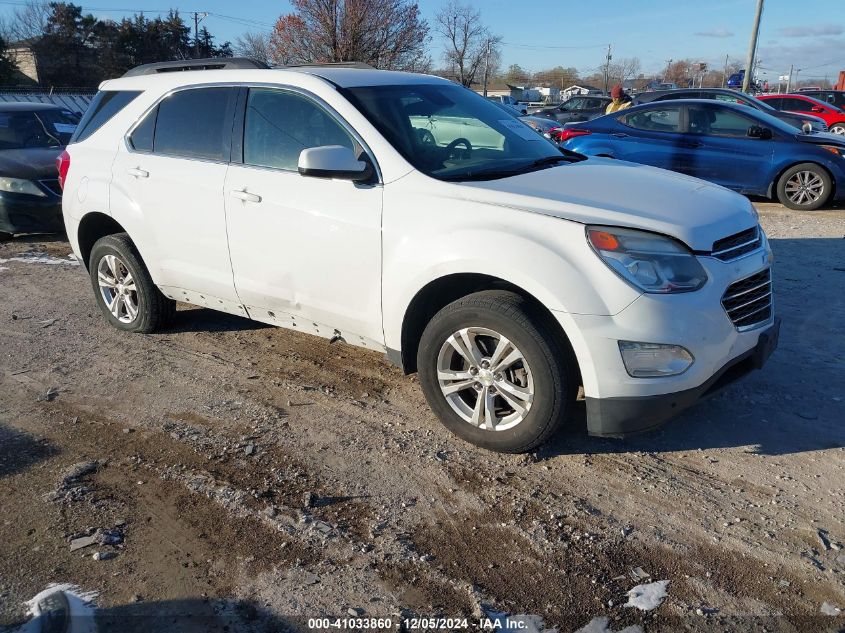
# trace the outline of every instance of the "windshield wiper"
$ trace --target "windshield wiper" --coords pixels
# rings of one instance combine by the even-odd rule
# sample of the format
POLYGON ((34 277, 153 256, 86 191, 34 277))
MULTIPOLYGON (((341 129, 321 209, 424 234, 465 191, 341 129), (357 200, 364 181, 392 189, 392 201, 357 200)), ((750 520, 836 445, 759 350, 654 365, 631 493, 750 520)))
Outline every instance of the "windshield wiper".
POLYGON ((584 159, 582 156, 573 152, 574 156, 565 154, 549 156, 537 159, 529 163, 509 169, 497 169, 483 170, 475 172, 470 171, 466 173, 444 177, 443 180, 454 181, 489 180, 508 177, 525 173, 536 170, 556 164, 560 162, 577 162, 584 159))

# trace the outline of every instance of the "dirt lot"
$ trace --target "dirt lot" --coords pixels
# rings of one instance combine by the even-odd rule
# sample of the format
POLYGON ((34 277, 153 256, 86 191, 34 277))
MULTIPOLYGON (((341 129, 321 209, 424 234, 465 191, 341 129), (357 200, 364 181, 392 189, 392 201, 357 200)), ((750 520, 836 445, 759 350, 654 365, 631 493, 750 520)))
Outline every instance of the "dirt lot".
POLYGON ((759 208, 776 255, 777 310, 784 320, 780 347, 765 368, 654 433, 627 442, 586 438, 582 419, 534 456, 503 456, 482 451, 453 438, 430 413, 413 377, 406 377, 376 354, 184 305, 174 328, 158 335, 127 335, 109 328, 96 309, 87 276, 68 258, 69 246, 60 239, 30 238, 0 245, 0 629, 25 621, 25 602, 52 583, 69 583, 96 595, 101 631, 303 631, 312 617, 390 617, 395 630, 402 616, 466 617, 471 628, 482 614, 525 614, 531 627, 574 631, 701 630, 838 631, 845 621, 845 209, 801 215, 767 203, 759 208), (667 598, 651 612, 624 606, 633 585, 668 579, 667 598), (92 535, 100 542, 72 551, 71 540, 92 535), (94 553, 117 554, 97 561, 94 553))

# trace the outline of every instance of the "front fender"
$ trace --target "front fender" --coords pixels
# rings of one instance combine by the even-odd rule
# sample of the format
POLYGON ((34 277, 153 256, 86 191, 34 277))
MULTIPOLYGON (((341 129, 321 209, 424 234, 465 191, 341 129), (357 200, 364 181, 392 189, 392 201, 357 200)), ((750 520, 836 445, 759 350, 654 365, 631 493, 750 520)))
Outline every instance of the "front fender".
POLYGON ((409 306, 419 291, 433 281, 453 274, 474 273, 501 279, 527 292, 552 311, 568 313, 604 315, 616 314, 636 299, 640 294, 623 282, 600 261, 587 244, 582 224, 535 213, 459 199, 433 191, 408 191, 410 186, 399 188, 397 184, 385 188, 383 231, 383 321, 386 343, 389 348, 400 350, 402 325, 409 306))

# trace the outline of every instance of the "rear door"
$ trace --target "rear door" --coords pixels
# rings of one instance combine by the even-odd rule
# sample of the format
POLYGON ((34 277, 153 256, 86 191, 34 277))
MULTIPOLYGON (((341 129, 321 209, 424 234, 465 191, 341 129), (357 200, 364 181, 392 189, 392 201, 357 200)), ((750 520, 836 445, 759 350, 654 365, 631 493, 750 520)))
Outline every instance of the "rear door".
POLYGON ((191 87, 173 92, 162 100, 133 127, 113 164, 111 204, 115 217, 132 217, 146 234, 143 242, 148 251, 144 255, 156 281, 168 294, 195 303, 241 314, 234 287, 228 249, 223 201, 223 185, 228 167, 232 127, 237 89, 229 87, 191 87))
POLYGON ((616 158, 676 171, 684 171, 685 152, 681 133, 682 125, 682 106, 661 102, 652 107, 622 115, 619 119, 621 129, 612 134, 614 150, 616 158))
POLYGON ((761 126, 760 122, 737 111, 733 108, 710 103, 687 105, 687 129, 683 136, 686 149, 684 173, 716 183, 742 193, 764 195, 768 187, 775 143, 770 139, 750 138, 747 130, 752 126, 761 126))

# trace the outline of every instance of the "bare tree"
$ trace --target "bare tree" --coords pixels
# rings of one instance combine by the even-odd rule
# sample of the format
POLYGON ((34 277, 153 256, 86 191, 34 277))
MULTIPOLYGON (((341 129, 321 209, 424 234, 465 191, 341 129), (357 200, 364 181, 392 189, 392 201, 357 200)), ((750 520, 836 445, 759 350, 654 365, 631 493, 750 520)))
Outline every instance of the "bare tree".
POLYGON ((236 55, 253 59, 270 64, 275 63, 271 51, 271 38, 270 34, 263 32, 247 32, 237 38, 233 49, 236 55))
POLYGON ((3 24, 4 36, 11 41, 19 41, 38 37, 45 34, 52 9, 48 2, 31 0, 24 5, 15 9, 10 19, 3 24))
POLYGON ((616 83, 623 84, 627 81, 635 78, 639 75, 641 66, 640 61, 637 57, 620 59, 617 63, 610 65, 608 74, 611 79, 611 83, 616 83))
POLYGON ((281 63, 299 63, 361 61, 385 69, 416 69, 426 65, 429 26, 421 16, 417 3, 412 0, 290 0, 295 12, 279 17, 270 41, 270 52, 273 59, 281 63))
POLYGON ((494 61, 498 67, 501 57, 500 44, 502 38, 492 35, 482 22, 480 11, 469 6, 461 4, 458 0, 452 0, 436 14, 436 30, 445 43, 445 61, 449 70, 461 84, 468 87, 475 83, 480 72, 490 77, 493 73, 490 67, 490 60, 494 61), (485 74, 485 65, 489 68, 485 74))

